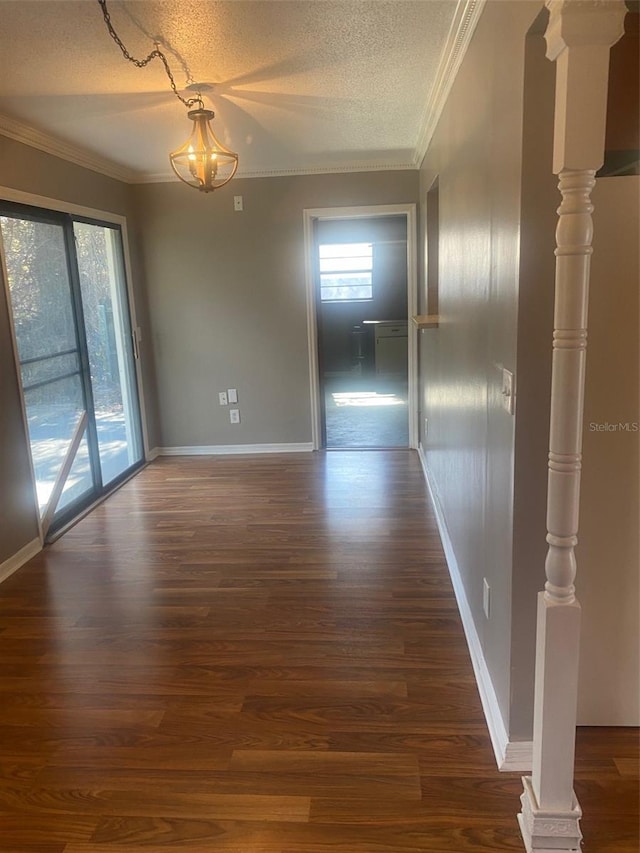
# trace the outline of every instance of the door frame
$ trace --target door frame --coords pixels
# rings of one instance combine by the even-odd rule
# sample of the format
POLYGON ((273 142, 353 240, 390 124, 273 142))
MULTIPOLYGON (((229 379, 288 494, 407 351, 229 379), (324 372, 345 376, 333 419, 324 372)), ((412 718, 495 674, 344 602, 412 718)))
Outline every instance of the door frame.
MULTIPOLYGON (((134 298, 126 217, 121 215, 6 187, 0 185, 0 200, 40 208, 44 212, 49 211, 68 214, 107 224, 116 225, 120 227, 128 308, 131 326, 134 357, 135 378, 137 387, 143 450, 143 460, 149 461, 149 445, 140 354, 141 331, 138 324, 134 298)), ((4 253, 0 251, 0 276, 3 281, 6 301, 10 319, 11 342, 19 391, 25 440, 29 445, 29 434, 26 407, 22 388, 20 364, 7 272, 5 265, 4 253)), ((31 476, 40 544, 44 544, 45 536, 36 498, 36 477, 31 452, 29 452, 29 467, 31 476)), ((80 512, 81 516, 91 509, 96 503, 92 503, 80 512)), ((97 501, 103 500, 104 494, 97 501)))
POLYGON ((407 224, 407 275, 408 335, 408 391, 409 447, 416 450, 418 441, 417 332, 411 318, 417 314, 417 236, 416 203, 303 209, 303 216, 308 349, 309 364, 312 441, 314 451, 321 449, 322 429, 321 387, 318 352, 318 323, 315 287, 314 238, 314 222, 321 220, 331 220, 369 218, 394 215, 405 215, 407 224))

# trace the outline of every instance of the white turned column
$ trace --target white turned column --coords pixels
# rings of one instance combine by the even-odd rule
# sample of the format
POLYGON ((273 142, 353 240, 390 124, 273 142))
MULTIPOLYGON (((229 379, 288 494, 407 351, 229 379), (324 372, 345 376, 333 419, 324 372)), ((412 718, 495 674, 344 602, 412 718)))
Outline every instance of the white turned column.
POLYGON ((538 600, 532 777, 525 777, 519 821, 527 852, 579 851, 582 837, 579 826, 581 811, 573 790, 574 760, 580 627, 580 606, 575 596, 576 559, 574 550, 577 543, 586 351, 589 275, 593 226, 590 194, 595 184, 595 173, 603 163, 610 46, 622 36, 626 8, 623 0, 547 0, 550 18, 546 34, 548 58, 557 62, 553 171, 558 175, 562 200, 558 212, 549 458, 548 469, 546 585, 538 600))

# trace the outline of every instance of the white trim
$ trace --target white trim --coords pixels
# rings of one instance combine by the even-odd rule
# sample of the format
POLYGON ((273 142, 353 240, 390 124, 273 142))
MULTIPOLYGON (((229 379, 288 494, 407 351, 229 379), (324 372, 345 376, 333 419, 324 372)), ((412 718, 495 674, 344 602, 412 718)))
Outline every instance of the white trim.
POLYGON ((310 442, 300 443, 229 445, 158 447, 154 449, 155 456, 179 456, 202 455, 230 455, 253 454, 268 454, 310 452, 314 449, 310 442))
POLYGON ((331 220, 365 218, 394 215, 405 215, 407 222, 407 293, 409 337, 408 342, 408 389, 409 447, 416 450, 418 439, 417 383, 418 379, 417 362, 417 333, 410 318, 417 313, 417 235, 416 204, 409 203, 329 208, 303 209, 304 249, 308 352, 310 383, 310 400, 313 450, 319 450, 321 441, 321 416, 317 329, 317 316, 314 279, 313 250, 313 223, 317 220, 331 220))
POLYGON ((409 446, 413 449, 417 448, 419 439, 418 406, 418 330, 411 318, 418 313, 418 275, 417 252, 417 218, 416 205, 412 204, 407 211, 407 271, 408 341, 408 384, 409 446))
POLYGON ((434 133, 446 102, 486 2, 486 0, 458 0, 457 6, 444 49, 443 49, 433 85, 426 104, 414 156, 414 166, 419 169, 434 133))
POLYGON ((126 225, 126 217, 120 214, 88 207, 65 201, 23 191, 8 187, 0 186, 0 200, 7 201, 74 215, 101 220, 123 226, 126 225))
MULTIPOLYGON (((100 174, 127 184, 170 183, 178 183, 175 174, 169 170, 160 172, 141 173, 81 147, 65 141, 46 131, 37 129, 13 117, 0 113, 0 136, 5 136, 21 143, 100 174)), ((416 156, 414 152, 412 159, 402 163, 371 163, 356 161, 342 165, 313 165, 296 168, 270 169, 238 171, 235 177, 242 178, 256 178, 324 174, 336 174, 366 172, 416 170, 416 156)))
POLYGON ((314 279, 314 267, 312 259, 313 251, 313 226, 314 218, 310 211, 303 210, 305 281, 307 325, 308 359, 309 365, 312 444, 314 450, 320 450, 322 432, 321 423, 320 387, 318 351, 317 318, 314 279))
POLYGON ((155 460, 160 454, 160 448, 156 446, 148 451, 146 454, 146 461, 151 462, 155 460))
POLYGON ((129 312, 130 328, 132 339, 133 359, 136 381, 136 386, 142 436, 142 449, 145 459, 149 449, 148 428, 142 372, 142 360, 140 350, 140 343, 142 339, 142 333, 138 324, 133 287, 133 275, 130 262, 130 250, 126 218, 122 216, 121 229, 123 260, 129 312))
MULTIPOLYGON (((244 171, 238 170, 234 177, 246 179, 297 176, 316 175, 390 171, 416 171, 418 167, 414 158, 411 162, 391 164, 369 163, 355 162, 340 166, 302 166, 298 168, 282 169, 271 169, 244 171)), ((150 173, 136 178, 134 183, 139 184, 176 182, 175 173, 168 172, 150 173)))
POLYGON ((41 538, 35 538, 11 557, 4 561, 0 566, 0 584, 20 568, 43 549, 41 538))
POLYGON ((507 772, 526 772, 531 770, 532 765, 533 745, 531 741, 513 742, 509 740, 485 658, 467 598, 441 504, 432 478, 429 473, 424 447, 420 443, 418 451, 428 489, 435 513, 438 527, 468 646, 471 660, 497 764, 499 770, 507 772))
POLYGON ((498 768, 502 771, 515 772, 530 772, 533 762, 533 741, 507 741, 505 747, 503 764, 498 768))
POLYGON ((0 135, 7 137, 26 145, 111 178, 127 183, 134 183, 140 178, 139 174, 127 167, 117 164, 112 161, 84 148, 62 140, 47 132, 42 131, 14 118, 0 113, 0 135))

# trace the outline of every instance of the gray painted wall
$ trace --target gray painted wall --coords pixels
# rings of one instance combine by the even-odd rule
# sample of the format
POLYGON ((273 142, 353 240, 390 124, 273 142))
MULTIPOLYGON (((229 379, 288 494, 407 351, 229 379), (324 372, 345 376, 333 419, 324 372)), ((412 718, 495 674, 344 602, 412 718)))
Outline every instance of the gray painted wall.
POLYGON ((576 593, 583 609, 578 716, 579 725, 640 725, 640 475, 640 431, 640 415, 639 284, 640 176, 599 178, 592 194, 594 206, 594 251, 591 263, 588 341, 579 542, 577 549, 576 593), (591 428, 591 424, 607 424, 617 428, 591 428), (630 431, 618 429, 617 424, 630 424, 630 431))
MULTIPOLYGON (((536 599, 545 582, 547 468, 555 264, 554 251, 559 195, 552 165, 555 66, 545 58, 545 16, 540 3, 488 2, 421 170, 420 206, 425 220, 426 194, 435 176, 439 176, 440 215, 439 304, 441 328, 420 333, 421 439, 443 509, 471 609, 510 739, 529 740, 532 734, 536 599), (503 365, 516 373, 517 403, 514 420, 501 407, 500 372, 503 365), (491 583, 491 617, 486 620, 482 607, 482 577, 491 583)), ((581 725, 637 725, 640 721, 638 518, 638 432, 590 432, 589 422, 638 422, 638 177, 600 179, 593 194, 595 228, 585 415, 584 452, 577 590, 583 609, 579 719, 581 725)), ((424 274, 420 305, 426 306, 424 274)))
POLYGON ((310 443, 311 429, 303 233, 303 209, 417 202, 418 174, 415 170, 238 180, 212 195, 202 195, 175 183, 136 186, 138 221, 145 225, 142 236, 143 258, 147 279, 160 412, 160 447, 310 443), (227 409, 218 405, 218 391, 238 388, 241 424, 230 425, 227 409), (233 195, 243 195, 244 211, 233 212, 233 195))
MULTIPOLYGON (((533 679, 530 624, 512 611, 513 575, 513 480, 515 419, 502 408, 502 367, 516 372, 517 363, 521 184, 522 180, 525 36, 541 7, 541 2, 487 3, 453 87, 422 168, 420 194, 423 214, 427 191, 437 175, 439 182, 439 299, 440 328, 420 332, 421 439, 436 490, 440 498, 468 600, 507 730, 512 740, 530 739, 530 690, 515 692, 512 688, 512 646, 530 651, 520 675, 530 689, 533 679), (491 587, 491 616, 487 620, 482 607, 483 577, 491 587), (425 436, 424 417, 430 422, 425 436)), ((522 604, 528 616, 535 610, 535 593, 522 604)), ((422 305, 427 298, 423 278, 422 305)))
POLYGON ((535 657, 536 597, 545 584, 547 465, 548 453, 555 266, 554 250, 558 200, 557 179, 552 171, 552 156, 555 86, 555 64, 545 58, 544 21, 526 39, 525 58, 522 188, 517 331, 517 398, 514 475, 512 608, 515 630, 512 636, 511 672, 511 693, 520 700, 512 705, 511 729, 524 737, 531 736, 534 688, 532 669, 535 657))

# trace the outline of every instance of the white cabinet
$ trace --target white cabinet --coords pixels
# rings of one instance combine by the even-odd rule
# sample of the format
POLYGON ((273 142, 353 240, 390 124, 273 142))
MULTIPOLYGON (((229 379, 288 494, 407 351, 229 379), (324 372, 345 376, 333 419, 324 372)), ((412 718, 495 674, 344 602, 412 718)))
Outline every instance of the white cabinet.
POLYGON ((376 375, 406 375, 408 368, 408 326, 407 322, 393 323, 379 322, 375 327, 375 365, 376 375))

